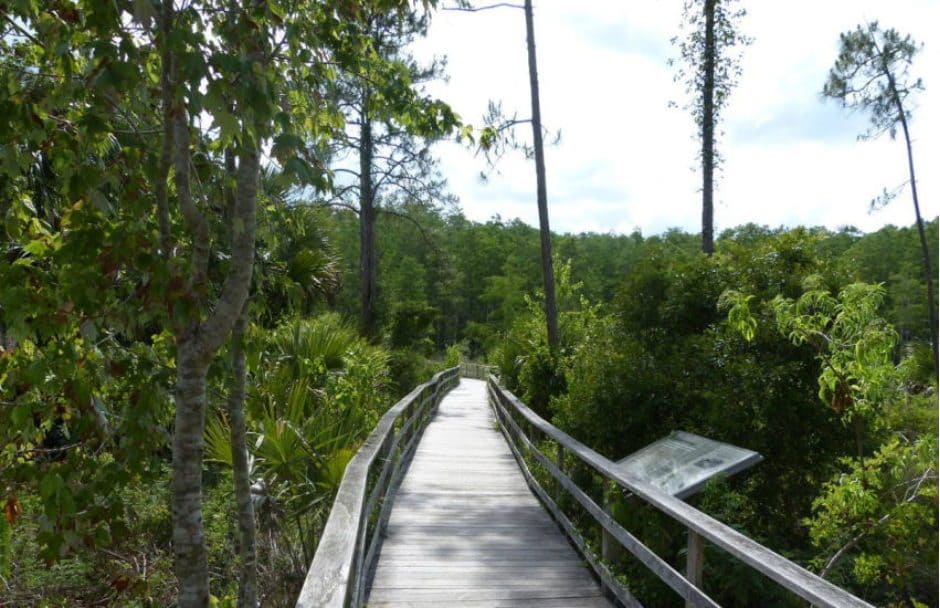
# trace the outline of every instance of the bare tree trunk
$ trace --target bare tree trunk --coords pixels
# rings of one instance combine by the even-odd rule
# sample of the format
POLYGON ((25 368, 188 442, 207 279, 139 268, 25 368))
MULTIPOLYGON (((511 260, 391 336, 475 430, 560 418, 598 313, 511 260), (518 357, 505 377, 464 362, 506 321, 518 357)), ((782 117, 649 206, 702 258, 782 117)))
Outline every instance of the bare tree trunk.
MULTIPOLYGON (((228 409, 233 476, 233 485, 239 534, 237 546, 238 568, 238 608, 258 608, 258 597, 256 531, 253 505, 251 497, 251 486, 244 405, 246 392, 246 361, 244 338, 248 323, 248 302, 247 298, 240 315, 232 329, 231 350, 232 375, 228 398, 228 409)), ((233 148, 226 148, 224 155, 225 171, 234 183, 237 178, 235 154, 233 148)), ((235 213, 236 195, 235 189, 229 186, 226 190, 226 223, 233 227, 232 219, 235 213)), ((230 234, 228 238, 233 239, 234 234, 230 234)))
POLYGON ((377 263, 375 236, 375 224, 376 212, 374 206, 374 188, 372 170, 374 152, 371 119, 369 115, 369 93, 366 89, 363 93, 362 113, 360 128, 359 154, 360 168, 359 174, 360 184, 359 192, 360 196, 359 206, 360 238, 360 327, 362 335, 372 338, 376 335, 377 263))
MULTIPOLYGON (((177 351, 176 411, 172 447, 173 461, 171 485, 172 529, 174 568, 178 582, 178 606, 187 608, 208 606, 209 598, 208 566, 201 507, 203 436, 206 401, 206 382, 209 360, 199 343, 199 311, 191 311, 185 320, 174 323, 177 351)), ((163 59, 172 63, 162 69, 163 99, 172 106, 163 115, 171 122, 170 128, 165 128, 165 142, 170 141, 177 197, 182 215, 193 240, 190 273, 187 287, 190 294, 197 293, 204 286, 208 256, 209 229, 192 198, 189 172, 191 164, 189 129, 185 105, 178 90, 172 54, 164 50, 163 59)), ((172 0, 164 0, 163 10, 164 24, 168 35, 174 19, 172 0)), ((160 43, 168 46, 170 37, 164 36, 160 43)))
POLYGON ((713 195, 714 151, 714 100, 716 53, 715 26, 715 7, 717 0, 704 0, 705 31, 704 62, 703 68, 704 74, 702 93, 702 122, 701 126, 702 144, 702 169, 703 177, 702 200, 702 251, 710 256, 714 252, 713 219, 714 212, 713 195))
POLYGON ((251 497, 251 485, 247 445, 247 438, 244 405, 246 389, 246 358, 244 346, 244 334, 247 328, 247 302, 233 329, 232 336, 232 362, 233 374, 231 391, 228 399, 234 486, 239 534, 239 587, 238 608, 258 608, 258 593, 255 519, 251 497))
POLYGON ((897 107, 905 139, 911 189, 917 226, 920 239, 922 257, 927 294, 930 336, 933 358, 933 366, 936 371, 939 360, 938 355, 938 312, 934 297, 933 272, 930 257, 930 252, 923 221, 920 211, 912 152, 912 146, 906 116, 897 93, 893 76, 889 76, 889 80, 897 107))
POLYGON ((173 473, 171 482, 173 531, 174 565, 179 587, 178 606, 187 608, 207 606, 209 601, 209 584, 207 554, 201 510, 202 467, 208 361, 201 353, 194 338, 178 343, 175 429, 173 437, 173 473))
POLYGON ((548 215, 546 178, 540 109, 532 4, 532 0, 525 0, 525 10, 528 60, 532 111, 533 144, 536 168, 537 188, 537 196, 540 230, 542 269, 545 297, 545 309, 549 347, 553 352, 559 345, 559 335, 552 255, 551 235, 548 215))
POLYGON ((933 366, 936 371, 939 360, 938 355, 938 313, 934 297, 933 274, 928 243, 920 210, 912 151, 912 147, 906 115, 896 84, 894 76, 888 66, 887 60, 879 49, 882 54, 882 67, 888 81, 891 94, 898 114, 905 140, 911 189, 916 221, 920 240, 923 265, 927 290, 928 313, 930 337, 933 357, 933 366))
MULTIPOLYGON (((178 607, 183 608, 201 608, 208 605, 209 593, 208 567, 201 508, 202 467, 206 401, 206 378, 210 361, 228 336, 240 315, 247 299, 253 265, 259 154, 258 148, 254 147, 240 154, 234 214, 231 221, 233 245, 229 271, 213 312, 203 323, 196 320, 175 328, 177 339, 177 363, 176 414, 173 441, 173 461, 172 498, 175 569, 179 584, 178 607)), ((194 294, 200 293, 205 279, 205 261, 198 258, 202 252, 208 252, 208 235, 200 242, 202 234, 197 229, 194 233, 192 278, 196 279, 190 291, 194 294)), ((188 141, 180 137, 182 130, 176 129, 175 139, 187 152, 184 162, 188 163, 188 141)), ((177 163, 177 189, 179 194, 181 169, 177 163)), ((191 201, 191 213, 199 213, 191 201)), ((182 157, 182 151, 178 146, 177 156, 182 157)))

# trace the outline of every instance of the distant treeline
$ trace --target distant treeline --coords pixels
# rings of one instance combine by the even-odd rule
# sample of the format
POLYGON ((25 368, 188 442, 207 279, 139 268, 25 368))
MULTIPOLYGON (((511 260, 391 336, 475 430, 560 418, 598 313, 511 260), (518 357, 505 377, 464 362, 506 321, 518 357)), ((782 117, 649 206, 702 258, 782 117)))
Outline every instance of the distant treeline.
MULTIPOLYGON (((497 216, 486 222, 469 221, 461 212, 445 212, 425 207, 400 208, 401 215, 379 214, 379 289, 378 312, 384 331, 395 346, 421 346, 429 353, 463 342, 469 355, 477 359, 499 344, 501 335, 523 309, 523 298, 541 288, 538 230, 518 220, 506 220, 497 216)), ((749 224, 722 231, 716 242, 716 255, 727 255, 731 248, 755 246, 767 238, 790 232, 805 235, 814 250, 813 255, 849 281, 884 283, 889 293, 882 313, 896 326, 904 341, 926 340, 929 333, 917 228, 888 226, 868 234, 849 226, 835 231, 824 228, 775 228, 749 224)), ((570 261, 572 279, 582 284, 581 294, 592 303, 610 304, 630 274, 642 261, 665 256, 683 260, 701 254, 700 234, 671 229, 659 235, 601 233, 559 234, 554 236, 555 255, 561 262, 570 261)), ((341 280, 334 307, 354 320, 358 312, 358 221, 355 213, 345 210, 324 211, 327 234, 339 262, 341 280)), ((926 225, 936 268, 938 220, 926 225)))

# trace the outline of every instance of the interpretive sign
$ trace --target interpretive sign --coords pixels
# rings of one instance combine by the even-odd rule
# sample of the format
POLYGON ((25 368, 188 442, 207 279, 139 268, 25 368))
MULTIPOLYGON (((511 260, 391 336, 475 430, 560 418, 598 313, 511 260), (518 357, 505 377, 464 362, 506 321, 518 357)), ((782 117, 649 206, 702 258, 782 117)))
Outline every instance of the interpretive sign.
POLYGON ((762 456, 756 452, 681 431, 675 431, 667 436, 616 462, 618 467, 626 473, 679 498, 690 496, 702 488, 708 480, 716 476, 730 476, 763 460, 762 456))

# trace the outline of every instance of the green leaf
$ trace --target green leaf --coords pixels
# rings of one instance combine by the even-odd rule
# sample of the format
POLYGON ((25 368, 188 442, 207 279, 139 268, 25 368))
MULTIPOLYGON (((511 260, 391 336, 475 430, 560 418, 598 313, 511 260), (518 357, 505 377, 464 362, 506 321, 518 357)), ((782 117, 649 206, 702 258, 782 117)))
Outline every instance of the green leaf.
POLYGON ((44 238, 31 241, 23 247, 24 251, 36 257, 43 257, 50 250, 44 238))

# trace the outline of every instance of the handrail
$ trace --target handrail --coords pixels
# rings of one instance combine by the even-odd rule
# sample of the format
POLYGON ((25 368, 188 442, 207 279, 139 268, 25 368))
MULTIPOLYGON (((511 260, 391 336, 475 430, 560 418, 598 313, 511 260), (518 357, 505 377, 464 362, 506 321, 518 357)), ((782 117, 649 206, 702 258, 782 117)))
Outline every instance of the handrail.
POLYGON ((487 379, 491 373, 495 372, 495 367, 479 363, 462 361, 459 366, 461 377, 483 380, 487 380, 487 379))
POLYGON ((389 492, 395 488, 413 449, 440 400, 459 380, 459 368, 453 367, 438 373, 427 382, 416 387, 383 415, 375 428, 347 465, 314 557, 296 604, 296 608, 358 608, 362 603, 368 575, 390 512, 389 492))
POLYGON ((609 545, 616 543, 630 552, 660 579, 685 599, 687 606, 718 606, 701 589, 701 575, 704 556, 704 540, 707 540, 813 605, 828 608, 871 608, 871 605, 794 563, 684 502, 619 470, 613 462, 584 445, 538 416, 491 375, 487 380, 489 402, 529 485, 579 548, 606 588, 626 606, 641 605, 613 575, 600 558, 589 550, 581 534, 557 505, 558 496, 564 491, 577 501, 602 529, 603 559, 615 553, 609 545), (565 452, 570 453, 604 478, 613 482, 687 528, 689 536, 686 576, 679 573, 625 529, 607 512, 606 505, 599 505, 565 473, 565 452), (522 448, 555 479, 555 498, 535 479, 522 455, 522 448), (529 436, 535 431, 556 442, 557 450, 554 462, 539 449, 529 436), (529 428, 528 434, 523 431, 523 425, 529 428))

